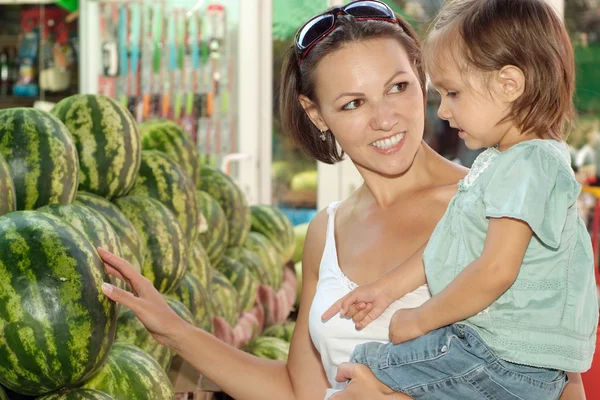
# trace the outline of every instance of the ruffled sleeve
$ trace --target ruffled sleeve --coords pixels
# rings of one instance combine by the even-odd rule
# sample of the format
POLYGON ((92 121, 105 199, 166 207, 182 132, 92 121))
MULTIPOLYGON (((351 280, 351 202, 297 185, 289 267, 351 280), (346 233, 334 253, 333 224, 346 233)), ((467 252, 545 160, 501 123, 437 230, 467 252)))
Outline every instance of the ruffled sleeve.
POLYGON ((575 202, 581 188, 571 172, 567 154, 558 148, 556 144, 543 143, 547 141, 528 141, 515 146, 500 154, 495 160, 487 178, 483 196, 486 218, 499 218, 506 217, 521 220, 528 224, 537 238, 545 245, 555 249, 559 246, 568 210, 575 202))

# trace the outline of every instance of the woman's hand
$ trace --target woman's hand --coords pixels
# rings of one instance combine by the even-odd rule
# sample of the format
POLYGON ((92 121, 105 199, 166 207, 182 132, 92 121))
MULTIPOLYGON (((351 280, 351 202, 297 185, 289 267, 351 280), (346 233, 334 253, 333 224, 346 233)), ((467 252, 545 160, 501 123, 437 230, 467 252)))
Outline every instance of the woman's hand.
POLYGON ((99 247, 98 253, 103 260, 109 274, 126 282, 133 292, 127 292, 108 283, 102 285, 103 292, 110 299, 131 309, 156 340, 163 345, 172 347, 174 336, 190 324, 179 317, 168 305, 161 294, 155 288, 151 282, 137 271, 125 260, 99 247))
POLYGON ((344 390, 331 396, 329 400, 350 400, 354 399, 361 400, 365 399, 374 400, 378 399, 385 400, 406 400, 411 398, 403 394, 395 392, 387 386, 379 381, 367 366, 361 364, 351 363, 341 363, 337 371, 336 381, 341 382, 350 381, 344 390))

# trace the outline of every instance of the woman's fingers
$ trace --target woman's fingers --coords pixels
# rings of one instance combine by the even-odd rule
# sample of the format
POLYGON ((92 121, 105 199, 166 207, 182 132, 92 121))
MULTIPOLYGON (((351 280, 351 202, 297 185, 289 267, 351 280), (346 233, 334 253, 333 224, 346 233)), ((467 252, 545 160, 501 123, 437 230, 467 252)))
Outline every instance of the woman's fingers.
POLYGON ((137 314, 140 304, 143 300, 137 297, 133 294, 108 283, 102 283, 102 289, 103 293, 110 299, 114 301, 127 307, 137 314))
POLYGON ((143 276, 136 270, 125 260, 101 248, 97 248, 98 253, 104 262, 108 272, 112 275, 126 282, 134 293, 135 293, 139 296, 143 294, 144 290, 144 284, 145 280, 143 276))

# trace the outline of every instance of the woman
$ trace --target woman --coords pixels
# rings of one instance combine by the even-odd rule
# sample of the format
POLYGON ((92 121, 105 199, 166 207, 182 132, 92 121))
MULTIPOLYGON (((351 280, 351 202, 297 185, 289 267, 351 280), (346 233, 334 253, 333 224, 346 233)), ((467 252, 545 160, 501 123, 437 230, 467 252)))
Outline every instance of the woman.
MULTIPOLYGON (((303 289, 299 313, 287 363, 260 359, 228 346, 207 333, 183 322, 172 312, 152 285, 117 257, 101 251, 110 273, 128 281, 135 295, 105 285, 105 293, 112 299, 132 309, 159 342, 170 347, 235 399, 319 399, 344 386, 335 382, 337 367, 348 359, 355 345, 368 340, 388 341, 388 322, 396 309, 420 305, 430 297, 427 288, 422 287, 393 304, 382 317, 362 331, 355 331, 353 321, 336 318, 324 322, 319 319, 324 310, 358 284, 370 283, 409 257, 424 245, 447 206, 466 170, 442 158, 423 142, 426 96, 425 75, 421 66, 419 40, 411 27, 381 2, 359 1, 340 9, 317 16, 300 29, 295 44, 287 55, 282 73, 281 110, 285 129, 309 155, 322 162, 333 163, 341 159, 338 144, 354 163, 364 179, 364 185, 345 201, 333 204, 314 218, 308 230, 303 257, 303 289)), ((345 390, 332 398, 394 398, 394 394, 360 366, 343 364, 338 380, 353 379, 345 390)))

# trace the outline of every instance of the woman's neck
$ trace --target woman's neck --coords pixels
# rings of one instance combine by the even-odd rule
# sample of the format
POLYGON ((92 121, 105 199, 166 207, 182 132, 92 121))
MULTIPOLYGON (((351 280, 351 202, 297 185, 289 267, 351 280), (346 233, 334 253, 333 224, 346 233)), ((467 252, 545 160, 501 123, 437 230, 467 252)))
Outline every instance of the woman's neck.
POLYGON ((357 167, 365 182, 354 195, 356 201, 364 205, 371 204, 381 209, 385 209, 394 206, 397 202, 421 189, 430 186, 436 172, 432 170, 441 156, 437 155, 425 142, 422 142, 411 165, 405 172, 400 175, 394 176, 385 176, 363 168, 357 167))

